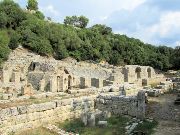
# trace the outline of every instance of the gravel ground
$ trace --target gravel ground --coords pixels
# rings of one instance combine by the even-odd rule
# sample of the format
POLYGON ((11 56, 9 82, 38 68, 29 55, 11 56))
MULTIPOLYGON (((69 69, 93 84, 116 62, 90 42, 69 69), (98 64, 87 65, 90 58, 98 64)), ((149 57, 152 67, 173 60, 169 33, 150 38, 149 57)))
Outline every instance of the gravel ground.
POLYGON ((180 105, 174 105, 174 100, 176 99, 176 95, 172 94, 167 94, 157 97, 149 98, 149 102, 147 105, 147 116, 153 118, 159 122, 159 124, 155 131, 156 131, 154 135, 180 135, 180 105))

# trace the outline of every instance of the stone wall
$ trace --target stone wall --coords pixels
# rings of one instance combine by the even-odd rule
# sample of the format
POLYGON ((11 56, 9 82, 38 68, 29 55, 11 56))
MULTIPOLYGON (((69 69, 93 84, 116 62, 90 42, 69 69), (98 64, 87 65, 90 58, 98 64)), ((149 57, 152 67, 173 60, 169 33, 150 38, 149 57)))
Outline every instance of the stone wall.
POLYGON ((138 118, 143 119, 145 116, 145 93, 142 91, 140 91, 137 96, 112 96, 106 95, 108 96, 101 96, 97 97, 95 107, 102 111, 106 111, 110 112, 115 115, 127 115, 134 116, 138 118))
POLYGON ((3 109, 0 110, 0 133, 1 135, 5 135, 10 133, 28 129, 31 129, 50 122, 61 121, 61 122, 67 119, 75 118, 80 117, 80 116, 84 109, 84 104, 86 104, 91 112, 94 108, 94 99, 95 97, 91 96, 93 97, 85 97, 73 99, 56 100, 54 101, 44 103, 21 106, 14 107, 3 109))

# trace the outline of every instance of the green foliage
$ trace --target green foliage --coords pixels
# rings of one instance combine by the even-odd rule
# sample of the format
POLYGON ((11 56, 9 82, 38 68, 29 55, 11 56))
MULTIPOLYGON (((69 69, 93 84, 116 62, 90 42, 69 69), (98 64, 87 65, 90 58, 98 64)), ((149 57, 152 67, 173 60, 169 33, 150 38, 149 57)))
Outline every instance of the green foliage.
POLYGON ((145 120, 145 122, 144 120, 142 124, 138 124, 138 126, 133 130, 135 131, 139 131, 143 132, 147 135, 151 135, 154 131, 154 129, 158 124, 158 122, 156 121, 152 121, 152 122, 145 120))
POLYGON ((0 4, 0 12, 2 16, 1 15, 2 20, 0 21, 1 25, 1 27, 2 29, 5 25, 7 28, 11 28, 16 29, 16 26, 17 28, 24 19, 25 21, 25 17, 26 17, 24 12, 23 11, 19 6, 18 4, 11 0, 3 0, 5 1, 1 1, 0 4))
POLYGON ((89 19, 84 16, 76 17, 78 16, 71 16, 73 17, 67 16, 64 20, 64 24, 67 25, 69 25, 81 28, 85 28, 87 25, 89 21, 89 19))
POLYGON ((11 31, 10 36, 10 40, 9 45, 8 43, 9 48, 14 50, 15 49, 19 46, 20 34, 15 31, 11 31))
POLYGON ((52 55, 57 59, 62 59, 71 56, 79 61, 84 60, 92 60, 98 62, 102 60, 114 65, 136 64, 141 65, 148 65, 161 70, 176 69, 180 69, 179 64, 180 66, 179 46, 175 49, 169 47, 163 46, 156 47, 149 44, 145 44, 138 39, 130 38, 125 35, 115 34, 112 32, 112 28, 105 25, 97 24, 87 29, 86 27, 89 21, 89 19, 83 16, 67 16, 64 20, 64 24, 62 24, 46 21, 44 20, 44 16, 38 9, 38 4, 36 0, 29 0, 27 8, 30 10, 35 10, 35 12, 31 12, 22 10, 17 3, 11 0, 4 0, 0 2, 0 30, 1 28, 6 35, 1 35, 2 39, 1 48, 0 61, 7 59, 10 49, 8 48, 14 49, 21 45, 39 54, 48 56, 52 55))
POLYGON ((124 135, 125 133, 125 128, 126 124, 129 120, 129 118, 120 116, 116 117, 114 116, 112 117, 108 119, 107 118, 108 124, 108 126, 106 127, 100 128, 102 127, 85 127, 81 120, 80 119, 76 119, 71 121, 68 120, 63 123, 60 123, 58 126, 61 128, 65 129, 65 131, 71 132, 78 133, 82 135, 102 135, 102 132, 105 135, 124 135))
POLYGON ((38 4, 37 0, 28 0, 28 2, 27 9, 32 10, 36 10, 34 11, 38 10, 38 4))
POLYGON ((10 49, 8 47, 9 41, 9 37, 6 31, 4 30, 0 30, 0 64, 5 60, 7 59, 10 52, 10 49))
POLYGON ((42 12, 38 11, 36 11, 35 16, 40 19, 43 20, 44 20, 45 17, 42 12))
POLYGON ((172 63, 175 69, 179 70, 180 68, 180 46, 177 46, 174 51, 174 52, 172 56, 172 63))

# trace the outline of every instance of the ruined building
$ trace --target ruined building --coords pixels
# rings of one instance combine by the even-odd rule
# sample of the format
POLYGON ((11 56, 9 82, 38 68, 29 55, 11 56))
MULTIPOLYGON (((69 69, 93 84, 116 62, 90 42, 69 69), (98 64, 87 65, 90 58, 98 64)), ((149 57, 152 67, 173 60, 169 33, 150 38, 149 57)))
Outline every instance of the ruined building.
POLYGON ((82 89, 90 87, 102 88, 102 87, 127 83, 134 83, 140 86, 146 86, 150 82, 159 78, 163 78, 163 75, 157 74, 153 68, 148 66, 128 65, 122 67, 118 67, 110 65, 105 63, 101 64, 95 64, 87 62, 78 62, 75 60, 70 58, 60 61, 55 60, 54 58, 50 58, 42 57, 33 53, 28 51, 21 47, 19 47, 10 54, 8 61, 4 63, 3 67, 1 70, 1 91, 9 95, 7 96, 12 97, 18 95, 32 95, 37 93, 48 92, 63 92, 70 91, 74 89, 82 89))

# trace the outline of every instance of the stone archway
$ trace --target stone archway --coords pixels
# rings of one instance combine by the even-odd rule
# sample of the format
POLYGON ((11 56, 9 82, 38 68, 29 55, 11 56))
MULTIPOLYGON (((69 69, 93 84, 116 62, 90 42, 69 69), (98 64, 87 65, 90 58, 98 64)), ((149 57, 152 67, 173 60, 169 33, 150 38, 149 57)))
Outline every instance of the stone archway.
POLYGON ((148 78, 151 78, 152 76, 151 72, 151 68, 148 68, 147 70, 148 74, 148 78))
POLYGON ((135 71, 136 75, 136 78, 139 79, 141 78, 141 68, 139 67, 137 67, 135 71))

